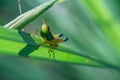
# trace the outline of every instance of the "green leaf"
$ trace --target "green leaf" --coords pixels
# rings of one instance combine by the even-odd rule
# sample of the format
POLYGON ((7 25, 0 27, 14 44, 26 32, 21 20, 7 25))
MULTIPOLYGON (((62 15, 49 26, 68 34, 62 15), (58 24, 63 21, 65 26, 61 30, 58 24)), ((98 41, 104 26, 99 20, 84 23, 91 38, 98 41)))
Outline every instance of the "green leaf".
POLYGON ((27 24, 31 22, 35 19, 45 11, 51 7, 53 4, 54 6, 54 3, 58 0, 51 0, 43 4, 38 6, 38 7, 32 9, 19 16, 12 21, 5 25, 4 27, 8 27, 10 29, 14 28, 15 29, 20 30, 26 26, 27 24))
POLYGON ((59 50, 55 50, 55 52, 50 58, 48 54, 49 47, 47 48, 46 46, 48 45, 39 45, 45 41, 40 37, 36 36, 32 34, 28 34, 20 31, 9 29, 5 29, 7 28, 0 27, 0 44, 1 42, 0 49, 0 54, 16 56, 30 57, 32 58, 46 60, 51 61, 51 60, 53 61, 65 63, 77 64, 93 66, 102 67, 111 67, 118 68, 116 67, 106 63, 102 62, 99 61, 85 56, 79 55, 77 55, 73 53, 63 51, 59 50))

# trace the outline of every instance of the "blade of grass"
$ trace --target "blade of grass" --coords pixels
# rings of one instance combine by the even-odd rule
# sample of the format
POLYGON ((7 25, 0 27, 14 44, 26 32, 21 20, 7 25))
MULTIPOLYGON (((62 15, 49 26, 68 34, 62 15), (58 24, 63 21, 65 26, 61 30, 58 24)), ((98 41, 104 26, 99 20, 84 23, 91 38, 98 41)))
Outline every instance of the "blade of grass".
POLYGON ((15 29, 20 30, 26 26, 27 24, 31 22, 45 11, 54 5, 55 2, 57 2, 57 0, 51 0, 43 4, 38 6, 38 7, 32 9, 19 16, 12 21, 5 25, 3 26, 9 28, 10 29, 14 28, 15 29))
POLYGON ((55 50, 55 53, 50 57, 48 56, 48 52, 49 48, 45 48, 47 47, 41 45, 38 47, 39 44, 45 42, 42 39, 42 38, 36 36, 36 37, 31 34, 29 34, 15 30, 5 29, 7 28, 0 27, 0 44, 1 42, 0 49, 0 54, 8 55, 17 56, 21 56, 28 57, 28 56, 32 58, 46 60, 51 61, 51 60, 53 61, 65 63, 78 64, 91 66, 104 67, 109 67, 118 68, 109 64, 107 64, 103 62, 98 61, 85 56, 77 55, 73 53, 66 52, 58 50, 55 50))

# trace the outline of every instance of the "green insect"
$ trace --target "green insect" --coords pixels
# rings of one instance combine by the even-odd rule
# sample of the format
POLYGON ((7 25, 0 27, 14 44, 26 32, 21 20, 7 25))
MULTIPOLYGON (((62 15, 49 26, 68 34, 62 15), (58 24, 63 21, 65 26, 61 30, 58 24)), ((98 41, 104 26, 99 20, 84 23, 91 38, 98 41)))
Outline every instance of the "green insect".
POLYGON ((50 47, 49 51, 48 49, 49 57, 51 57, 51 53, 54 53, 54 48, 58 47, 59 43, 65 42, 69 39, 67 38, 61 39, 60 37, 64 36, 62 35, 64 34, 55 34, 51 33, 50 28, 43 20, 42 22, 42 26, 40 31, 38 30, 35 32, 38 32, 39 31, 39 33, 44 40, 45 42, 44 43, 49 45, 50 47))

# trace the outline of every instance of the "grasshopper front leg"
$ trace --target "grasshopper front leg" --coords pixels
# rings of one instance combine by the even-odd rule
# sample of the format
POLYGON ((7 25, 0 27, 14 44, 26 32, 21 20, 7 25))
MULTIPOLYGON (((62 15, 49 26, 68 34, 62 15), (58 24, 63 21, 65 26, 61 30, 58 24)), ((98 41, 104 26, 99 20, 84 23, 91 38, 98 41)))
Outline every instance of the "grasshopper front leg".
POLYGON ((49 57, 51 57, 52 52, 54 55, 54 49, 50 48, 48 51, 49 57))

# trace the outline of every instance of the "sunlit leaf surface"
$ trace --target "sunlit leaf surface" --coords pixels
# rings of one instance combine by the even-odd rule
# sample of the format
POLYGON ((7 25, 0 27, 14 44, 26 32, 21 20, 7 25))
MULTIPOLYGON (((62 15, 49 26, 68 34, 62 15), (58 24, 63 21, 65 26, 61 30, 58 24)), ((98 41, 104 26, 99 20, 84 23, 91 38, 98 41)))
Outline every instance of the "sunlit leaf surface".
MULTIPOLYGON (((0 27, 0 43, 3 43, 0 46, 0 54, 4 54, 16 56, 31 57, 38 59, 49 60, 61 62, 65 63, 78 64, 93 66, 104 67, 109 67, 109 65, 103 63, 103 64, 96 60, 92 59, 91 59, 88 57, 83 56, 74 54, 75 53, 66 52, 58 50, 55 50, 53 55, 53 53, 52 53, 50 58, 48 53, 49 47, 48 48, 42 45, 39 46, 39 44, 43 43, 44 41, 43 42, 42 38, 38 37, 33 37, 36 36, 31 34, 31 35, 20 31, 8 29, 0 27), (6 36, 9 35, 11 36, 6 36)), ((63 46, 62 48, 64 48, 63 46)))

